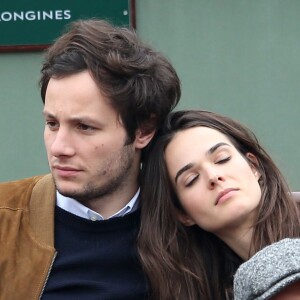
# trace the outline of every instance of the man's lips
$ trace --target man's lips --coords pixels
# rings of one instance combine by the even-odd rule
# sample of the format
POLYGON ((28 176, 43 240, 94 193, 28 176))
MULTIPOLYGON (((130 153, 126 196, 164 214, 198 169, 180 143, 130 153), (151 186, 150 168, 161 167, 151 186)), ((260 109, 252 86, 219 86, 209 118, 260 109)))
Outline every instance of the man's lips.
POLYGON ((220 204, 224 202, 229 198, 230 198, 232 194, 236 191, 238 191, 238 189, 236 188, 228 188, 226 189, 225 189, 219 193, 215 202, 215 206, 216 205, 220 204))
POLYGON ((54 165, 52 168, 57 174, 64 177, 69 176, 75 175, 76 174, 82 170, 69 166, 66 166, 54 165))

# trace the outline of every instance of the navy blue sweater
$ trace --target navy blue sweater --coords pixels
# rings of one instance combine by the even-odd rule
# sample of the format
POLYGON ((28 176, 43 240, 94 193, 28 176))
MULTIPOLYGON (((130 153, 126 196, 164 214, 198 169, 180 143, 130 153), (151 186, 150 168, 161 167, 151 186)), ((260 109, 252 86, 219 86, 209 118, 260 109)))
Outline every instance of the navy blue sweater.
POLYGON ((136 244, 136 240, 140 218, 139 211, 136 211, 123 217, 114 218, 103 221, 92 221, 78 217, 56 206, 55 217, 55 247, 57 251, 57 256, 55 260, 43 293, 42 300, 111 300, 136 300, 147 299, 146 295, 147 291, 147 284, 137 257, 136 244))

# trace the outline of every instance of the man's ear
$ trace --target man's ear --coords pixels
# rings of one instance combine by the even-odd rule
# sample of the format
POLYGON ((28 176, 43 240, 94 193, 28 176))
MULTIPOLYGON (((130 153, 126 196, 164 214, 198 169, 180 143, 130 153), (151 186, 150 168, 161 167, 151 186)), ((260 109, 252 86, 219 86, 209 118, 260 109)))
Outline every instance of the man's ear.
POLYGON ((181 211, 178 210, 177 213, 177 217, 180 222, 184 225, 188 227, 191 226, 195 225, 196 224, 194 220, 189 216, 185 213, 181 211))
POLYGON ((261 176, 260 172, 258 170, 259 163, 255 155, 249 152, 246 155, 247 158, 249 162, 249 164, 252 170, 255 177, 259 180, 261 176))
POLYGON ((153 137, 155 133, 155 130, 149 131, 138 129, 136 131, 135 137, 135 141, 134 141, 136 149, 142 149, 146 147, 149 143, 153 137))

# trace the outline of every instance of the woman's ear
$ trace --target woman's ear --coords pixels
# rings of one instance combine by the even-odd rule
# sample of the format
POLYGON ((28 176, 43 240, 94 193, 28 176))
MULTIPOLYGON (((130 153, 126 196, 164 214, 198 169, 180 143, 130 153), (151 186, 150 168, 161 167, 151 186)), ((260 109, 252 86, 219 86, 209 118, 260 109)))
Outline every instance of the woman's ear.
POLYGON ((177 217, 180 222, 184 225, 188 227, 188 226, 192 226, 196 224, 194 220, 189 216, 185 213, 181 211, 177 210, 177 217))
POLYGON ((249 164, 252 170, 254 175, 257 179, 258 180, 260 179, 261 175, 259 171, 258 170, 259 163, 258 160, 255 155, 249 152, 246 155, 247 160, 248 158, 249 164))

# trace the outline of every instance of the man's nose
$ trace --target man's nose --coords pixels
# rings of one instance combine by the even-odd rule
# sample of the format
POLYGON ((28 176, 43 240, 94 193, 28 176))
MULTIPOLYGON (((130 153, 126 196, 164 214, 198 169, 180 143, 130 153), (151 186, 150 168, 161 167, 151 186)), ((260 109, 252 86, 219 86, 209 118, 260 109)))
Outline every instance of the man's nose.
POLYGON ((73 156, 75 152, 74 143, 72 139, 72 134, 66 129, 60 127, 56 132, 55 136, 51 145, 51 151, 52 155, 57 157, 62 156, 73 156))

